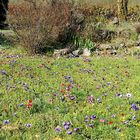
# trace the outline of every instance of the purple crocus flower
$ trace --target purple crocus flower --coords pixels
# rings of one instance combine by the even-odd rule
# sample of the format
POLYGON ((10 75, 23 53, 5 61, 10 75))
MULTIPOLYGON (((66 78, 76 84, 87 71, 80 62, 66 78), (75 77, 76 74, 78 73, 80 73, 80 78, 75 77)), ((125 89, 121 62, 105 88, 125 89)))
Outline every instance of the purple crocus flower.
POLYGON ((1 73, 3 75, 7 75, 7 72, 4 70, 2 70, 1 73))
POLYGON ((93 127, 93 124, 88 124, 89 127, 93 127))
POLYGON ((69 126, 72 124, 69 122, 63 122, 63 126, 67 126, 65 125, 69 126))
POLYGON ((80 128, 74 128, 74 130, 76 133, 79 129, 80 128))
POLYGON ((58 134, 61 130, 61 127, 57 126, 55 129, 55 130, 58 134))
POLYGON ((75 85, 71 84, 65 89, 68 91, 70 91, 74 86, 75 85))
POLYGON ((68 131, 67 134, 71 135, 73 132, 72 131, 68 131))
POLYGON ((68 88, 65 89, 68 91, 72 90, 71 89, 70 85, 68 88))
POLYGON ((63 126, 67 125, 67 122, 63 122, 63 126))
POLYGON ((88 119, 85 119, 84 122, 87 123, 88 121, 88 119))
POLYGON ((10 121, 8 120, 4 120, 3 123, 5 125, 10 123, 10 121))
POLYGON ((75 98, 75 96, 71 95, 69 96, 70 100, 74 100, 75 98))
POLYGON ((70 126, 72 124, 70 122, 66 122, 68 123, 66 124, 70 126))
POLYGON ((22 103, 18 105, 20 106, 18 107, 23 107, 25 105, 22 103))
POLYGON ((69 129, 69 125, 64 125, 64 129, 67 130, 69 129))
POLYGON ((25 126, 29 128, 30 126, 31 128, 32 124, 25 124, 25 126))
POLYGON ((96 117, 96 115, 92 115, 91 117, 90 115, 90 119, 95 119, 96 117))
POLYGON ((122 97, 122 94, 118 93, 117 92, 116 96, 121 97, 122 97))
POLYGON ((136 111, 140 109, 133 103, 131 106, 133 110, 134 109, 136 111))
POLYGON ((106 97, 107 95, 107 93, 104 93, 103 96, 106 97))
POLYGON ((65 78, 67 82, 72 83, 73 83, 73 80, 71 76, 64 76, 64 78, 65 78))
POLYGON ((108 87, 110 84, 111 86, 111 82, 107 82, 108 87))

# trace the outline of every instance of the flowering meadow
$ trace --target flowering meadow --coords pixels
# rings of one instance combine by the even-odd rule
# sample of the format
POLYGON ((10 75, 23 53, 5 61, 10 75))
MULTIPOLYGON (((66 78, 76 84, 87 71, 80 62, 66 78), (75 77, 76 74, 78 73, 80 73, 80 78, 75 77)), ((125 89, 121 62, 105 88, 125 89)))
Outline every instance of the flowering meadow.
POLYGON ((77 140, 140 140, 140 95, 139 97, 140 90, 140 60, 137 56, 133 57, 124 55, 108 56, 94 56, 90 58, 63 58, 57 59, 44 56, 29 56, 22 54, 16 49, 0 49, 0 140, 77 140))

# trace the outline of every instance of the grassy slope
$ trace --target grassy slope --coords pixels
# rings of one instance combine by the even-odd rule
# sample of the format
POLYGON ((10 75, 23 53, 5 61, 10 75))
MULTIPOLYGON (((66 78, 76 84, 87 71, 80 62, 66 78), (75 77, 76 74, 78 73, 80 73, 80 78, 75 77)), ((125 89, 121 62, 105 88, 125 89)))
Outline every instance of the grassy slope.
POLYGON ((139 79, 140 75, 139 68, 140 70, 140 61, 135 57, 92 57, 90 60, 81 58, 75 59, 55 59, 44 57, 34 56, 36 57, 27 56, 22 54, 21 58, 17 58, 15 57, 21 53, 16 49, 5 50, 1 49, 0 52, 0 71, 6 71, 6 74, 0 73, 0 106, 1 104, 0 113, 0 132, 0 139, 2 140, 7 138, 8 140, 23 139, 41 139, 51 140, 55 138, 62 138, 65 140, 79 140, 91 138, 92 139, 102 139, 106 140, 111 139, 132 139, 140 138, 139 132, 140 120, 140 111, 135 111, 131 108, 131 104, 139 100, 140 83, 139 79), (64 129, 62 123, 69 120, 72 124, 71 130, 77 126, 79 129, 79 133, 73 133, 72 135, 68 135, 64 129), (84 123, 84 116, 96 115, 97 117, 94 122, 90 118, 88 123, 84 123), (91 95, 95 96, 94 97, 93 105, 87 102, 87 96, 91 95), (33 106, 29 109, 27 108, 28 100, 32 100, 33 106), (56 134, 55 129, 57 126, 61 126, 61 133, 56 134), (3 120, 11 120, 7 126, 3 124, 3 120), (72 85, 74 87, 69 91, 67 92, 68 85, 72 85), (132 97, 127 99, 126 95, 127 93, 131 93, 132 97), (74 96, 75 100, 71 100, 68 96, 69 94, 74 96), (117 92, 124 96, 121 97, 116 97, 117 92), (89 128, 88 124, 94 124, 93 128, 89 128), (71 79, 65 79, 65 76, 71 76, 71 79), (100 119, 105 119, 104 123, 99 122, 100 119), (132 116, 136 116, 136 120, 132 120, 132 116), (26 124, 31 124, 31 127, 27 127, 26 124), (103 96, 104 93, 108 93, 106 97, 103 96), (124 123, 130 119, 129 124, 124 123), (65 97, 64 102, 60 99, 65 97), (99 103, 99 97, 102 103, 99 103), (115 117, 112 117, 113 113, 115 117), (114 124, 108 124, 112 122, 114 124))
POLYGON ((139 128, 140 130, 140 112, 132 109, 130 104, 135 103, 139 108, 139 99, 140 83, 139 79, 140 75, 139 68, 140 70, 140 61, 135 57, 125 56, 127 57, 92 57, 90 62, 82 58, 74 59, 52 59, 52 58, 36 56, 32 57, 24 54, 16 48, 14 49, 0 49, 0 127, 0 140, 8 140, 23 139, 27 140, 38 139, 55 140, 61 140, 59 138, 66 140, 100 139, 108 140, 109 139, 119 139, 123 140, 140 139, 139 128), (63 127, 63 121, 70 121, 72 125, 69 130, 74 133, 69 136, 63 127), (94 121, 88 118, 88 123, 83 122, 86 115, 90 116, 95 114, 97 117, 94 121), (88 103, 87 99, 90 94, 94 96, 93 104, 88 103), (60 133, 56 133, 54 129, 58 126, 62 127, 60 133), (3 124, 3 120, 11 120, 7 126, 3 124), (28 100, 32 100, 32 106, 30 109, 26 106, 29 105, 28 100), (127 92, 133 94, 130 99, 126 97, 127 92), (80 128, 78 133, 72 130, 76 127, 80 128), (70 100, 69 94, 74 96, 75 100, 70 100), (74 86, 68 93, 66 89, 71 86, 74 86), (120 97, 116 96, 117 92, 124 96, 120 97), (65 79, 64 76, 71 76, 71 79, 65 79), (104 123, 100 123, 100 119, 105 119, 104 123), (103 96, 104 93, 108 93, 106 97, 103 96), (87 125, 94 124, 92 128, 87 125), (21 57, 17 59, 17 55, 21 55, 21 57), (101 99, 102 103, 99 103, 99 98, 101 99), (27 124, 31 124, 31 127, 28 127, 27 124), (131 119, 136 116, 135 120, 131 119), (2 74, 5 70, 6 74, 2 74), (61 99, 65 97, 64 101, 61 99), (127 124, 128 119, 129 123, 127 124))

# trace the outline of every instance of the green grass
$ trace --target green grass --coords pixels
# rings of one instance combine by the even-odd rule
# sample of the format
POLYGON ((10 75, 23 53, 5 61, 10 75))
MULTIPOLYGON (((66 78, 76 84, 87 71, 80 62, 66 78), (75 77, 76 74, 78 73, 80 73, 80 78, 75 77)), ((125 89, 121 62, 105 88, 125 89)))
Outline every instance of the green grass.
POLYGON ((23 53, 16 48, 14 49, 2 49, 0 51, 0 140, 15 140, 19 139, 24 140, 51 140, 55 139, 57 140, 61 139, 66 140, 87 140, 91 139, 106 140, 131 140, 140 139, 140 111, 135 111, 131 106, 133 102, 139 109, 140 101, 139 93, 140 89, 140 83, 139 79, 140 75, 140 61, 135 57, 127 56, 99 57, 95 56, 88 59, 82 58, 69 59, 65 58, 56 59, 43 56, 29 56, 23 53), (70 122, 71 124, 69 130, 65 130, 63 126, 63 122, 70 122), (90 119, 90 115, 96 115, 96 119, 90 119), (58 127, 62 130, 58 133, 54 130, 58 127), (4 120, 9 120, 9 124, 4 124, 4 120), (132 96, 129 98, 126 96, 129 92, 132 96), (74 132, 74 128, 79 128, 78 132, 74 132), (86 115, 87 117, 88 123, 84 122, 86 115), (135 120, 132 119, 133 116, 137 116, 135 120), (71 130, 73 134, 67 134, 71 130), (87 126, 90 124, 94 125, 91 127, 87 126), (116 96, 119 92, 121 96, 116 96), (103 96, 106 92, 107 96, 103 96), (32 127, 28 127, 30 123, 32 127), (99 122, 103 120, 105 122, 99 122), (89 102, 91 99, 92 103, 89 102), (94 97, 92 101, 92 96, 94 97))
MULTIPOLYGON (((139 93, 140 91, 140 60, 138 57, 140 51, 139 48, 130 48, 131 50, 130 54, 137 54, 137 56, 129 56, 122 54, 115 56, 95 56, 88 58, 62 58, 58 59, 45 56, 29 56, 19 48, 11 48, 11 42, 6 37, 0 38, 2 43, 0 47, 0 140, 140 140, 140 109, 140 99, 139 93), (69 121, 70 125, 66 124, 64 129, 64 123, 69 121), (60 132, 56 132, 56 129, 60 129, 60 132), (74 131, 75 128, 78 128, 77 132, 74 131), (137 106, 132 108, 132 104, 137 106)), ((106 28, 117 31, 116 27, 108 25, 106 28)), ((120 26, 127 29, 129 25, 124 23, 120 26)), ((135 31, 130 39, 135 40, 135 31)), ((87 41, 90 48, 90 40, 87 41)), ((10 33, 3 31, 9 36, 10 33)), ((92 48, 95 44, 91 44, 92 48)), ((132 25, 129 26, 132 30, 132 25)), ((98 0, 97 2, 102 2, 98 0)))

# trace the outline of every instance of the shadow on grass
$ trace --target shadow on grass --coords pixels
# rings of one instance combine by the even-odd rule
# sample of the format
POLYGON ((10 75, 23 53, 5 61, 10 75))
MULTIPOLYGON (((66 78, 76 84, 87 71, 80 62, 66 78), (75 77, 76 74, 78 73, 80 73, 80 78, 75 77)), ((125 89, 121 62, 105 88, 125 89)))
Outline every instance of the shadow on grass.
POLYGON ((13 32, 9 31, 8 33, 8 31, 0 30, 0 48, 8 49, 15 46, 16 41, 15 40, 15 34, 14 36, 13 32))

